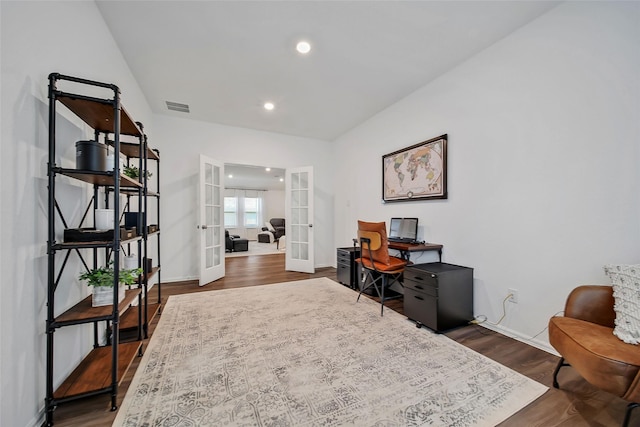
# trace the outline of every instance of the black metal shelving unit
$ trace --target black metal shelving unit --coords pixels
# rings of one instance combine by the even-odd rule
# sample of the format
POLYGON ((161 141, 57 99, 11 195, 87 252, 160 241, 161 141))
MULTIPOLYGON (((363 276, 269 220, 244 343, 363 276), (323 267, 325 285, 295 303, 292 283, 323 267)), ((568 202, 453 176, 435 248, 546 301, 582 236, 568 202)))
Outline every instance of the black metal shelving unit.
MULTIPOLYGON (((136 244, 146 253, 148 234, 146 226, 142 234, 123 241, 120 236, 121 194, 136 194, 139 212, 146 212, 148 191, 146 179, 141 182, 121 174, 120 153, 130 159, 137 150, 141 172, 146 170, 148 151, 159 161, 158 153, 147 149, 147 139, 141 123, 133 121, 121 104, 119 88, 115 85, 54 73, 49 77, 49 143, 48 168, 47 306, 46 393, 45 404, 46 416, 45 425, 52 426, 55 407, 62 403, 99 394, 111 394, 111 410, 116 410, 118 387, 132 361, 142 353, 141 331, 147 326, 141 320, 146 302, 146 289, 149 278, 160 271, 159 265, 141 276, 138 287, 126 291, 124 299, 120 302, 118 289, 121 247, 136 244), (65 229, 70 228, 56 200, 56 182, 59 176, 64 176, 93 185, 93 195, 80 221, 81 228, 91 212, 99 207, 100 189, 106 196, 103 204, 114 209, 113 239, 108 241, 76 242, 56 242, 56 221, 60 221, 65 229), (114 169, 110 171, 98 171, 63 168, 56 164, 56 125, 58 104, 62 104, 94 130, 96 142, 103 134, 105 142, 111 134, 114 153, 114 169), (89 251, 93 268, 98 267, 98 251, 104 250, 104 262, 112 261, 115 272, 112 305, 92 307, 92 296, 88 296, 61 314, 56 313, 55 301, 56 292, 61 283, 62 274, 72 253, 76 253, 84 267, 89 270, 85 251, 89 251), (59 328, 93 323, 94 339, 93 349, 58 387, 54 389, 54 356, 55 332, 59 328), (119 326, 122 314, 137 312, 138 339, 130 342, 119 342, 119 326), (61 91, 57 86, 61 80, 88 89, 103 88, 114 97, 103 98, 61 91), (99 335, 99 322, 105 322, 108 333, 105 345, 101 345, 99 335), (122 134, 138 139, 137 145, 120 141, 122 134), (109 192, 113 192, 112 206, 109 206, 109 192), (137 297, 138 309, 130 310, 137 297), (60 266, 56 266, 56 258, 62 258, 60 266)), ((158 194, 158 220, 159 224, 159 198, 158 194)), ((158 262, 160 242, 158 237, 158 262)))
MULTIPOLYGON (((142 237, 138 244, 138 266, 143 269, 143 273, 138 282, 142 287, 142 310, 138 312, 137 318, 132 310, 124 314, 119 325, 121 336, 124 335, 123 340, 127 341, 131 339, 130 331, 138 330, 137 340, 148 338, 149 324, 154 317, 161 311, 161 283, 160 244, 160 195, 159 191, 160 185, 160 157, 159 150, 149 148, 147 138, 145 134, 139 144, 120 143, 120 152, 126 156, 128 167, 132 161, 138 160, 138 168, 141 172, 139 177, 142 186, 139 190, 121 190, 120 194, 125 194, 127 199, 125 210, 131 213, 131 199, 135 197, 138 199, 138 208, 135 212, 142 213, 138 218, 136 229, 142 231, 142 237), (156 264, 149 267, 144 260, 149 258, 150 252, 148 246, 149 239, 154 236, 157 238, 157 250, 155 256, 156 264), (158 298, 156 303, 150 303, 148 297, 149 281, 157 275, 158 298), (154 230, 150 231, 149 211, 148 207, 149 199, 154 199, 156 203, 156 217, 157 223, 154 230), (154 161, 156 165, 155 170, 155 191, 149 190, 149 178, 146 173, 149 169, 149 161, 154 161)), ((106 200, 108 200, 108 191, 116 191, 111 187, 107 187, 106 200)), ((113 146, 115 141, 106 141, 109 145, 113 146)), ((143 129, 142 123, 137 124, 143 129)))

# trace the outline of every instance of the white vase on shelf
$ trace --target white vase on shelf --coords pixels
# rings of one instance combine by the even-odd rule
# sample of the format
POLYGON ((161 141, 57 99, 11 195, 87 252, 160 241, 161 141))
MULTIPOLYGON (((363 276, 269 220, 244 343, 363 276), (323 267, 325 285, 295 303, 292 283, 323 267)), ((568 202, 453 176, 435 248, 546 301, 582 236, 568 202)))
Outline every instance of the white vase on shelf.
POLYGON ((95 226, 96 230, 110 230, 114 228, 114 209, 95 209, 95 226))
POLYGON ((132 270, 138 268, 138 260, 137 255, 133 254, 128 256, 124 256, 123 269, 128 270, 132 270))

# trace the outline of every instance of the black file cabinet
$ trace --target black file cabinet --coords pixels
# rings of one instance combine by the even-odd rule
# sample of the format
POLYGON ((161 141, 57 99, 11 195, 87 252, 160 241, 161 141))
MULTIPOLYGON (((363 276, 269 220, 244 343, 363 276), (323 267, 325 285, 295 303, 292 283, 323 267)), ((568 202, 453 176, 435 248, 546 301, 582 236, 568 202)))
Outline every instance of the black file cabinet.
POLYGON ((360 257, 360 252, 359 248, 347 247, 337 248, 337 278, 338 282, 351 288, 356 289, 358 281, 358 277, 357 266, 354 260, 360 257))
POLYGON ((473 318, 473 268, 437 262, 413 265, 406 268, 404 274, 404 312, 408 318, 415 321, 418 327, 424 325, 437 332, 443 331, 468 324, 473 318))

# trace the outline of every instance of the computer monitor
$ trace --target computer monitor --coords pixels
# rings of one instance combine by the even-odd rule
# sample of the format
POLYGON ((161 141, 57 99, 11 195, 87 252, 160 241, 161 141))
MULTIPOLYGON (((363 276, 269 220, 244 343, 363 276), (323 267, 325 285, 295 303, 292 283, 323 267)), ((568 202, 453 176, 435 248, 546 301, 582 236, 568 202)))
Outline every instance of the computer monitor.
POLYGON ((418 218, 391 218, 388 240, 398 242, 408 242, 412 243, 417 241, 418 218))

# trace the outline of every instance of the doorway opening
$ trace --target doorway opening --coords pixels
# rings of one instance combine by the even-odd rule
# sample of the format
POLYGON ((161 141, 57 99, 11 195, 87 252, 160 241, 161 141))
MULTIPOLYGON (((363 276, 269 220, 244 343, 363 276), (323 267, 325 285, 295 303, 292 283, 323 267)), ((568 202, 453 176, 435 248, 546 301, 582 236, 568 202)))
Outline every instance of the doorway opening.
POLYGON ((286 237, 281 239, 274 231, 270 220, 276 218, 285 218, 285 169, 263 166, 224 163, 224 219, 225 231, 229 233, 229 239, 225 235, 226 250, 225 257, 231 257, 284 253, 286 249, 286 237))

